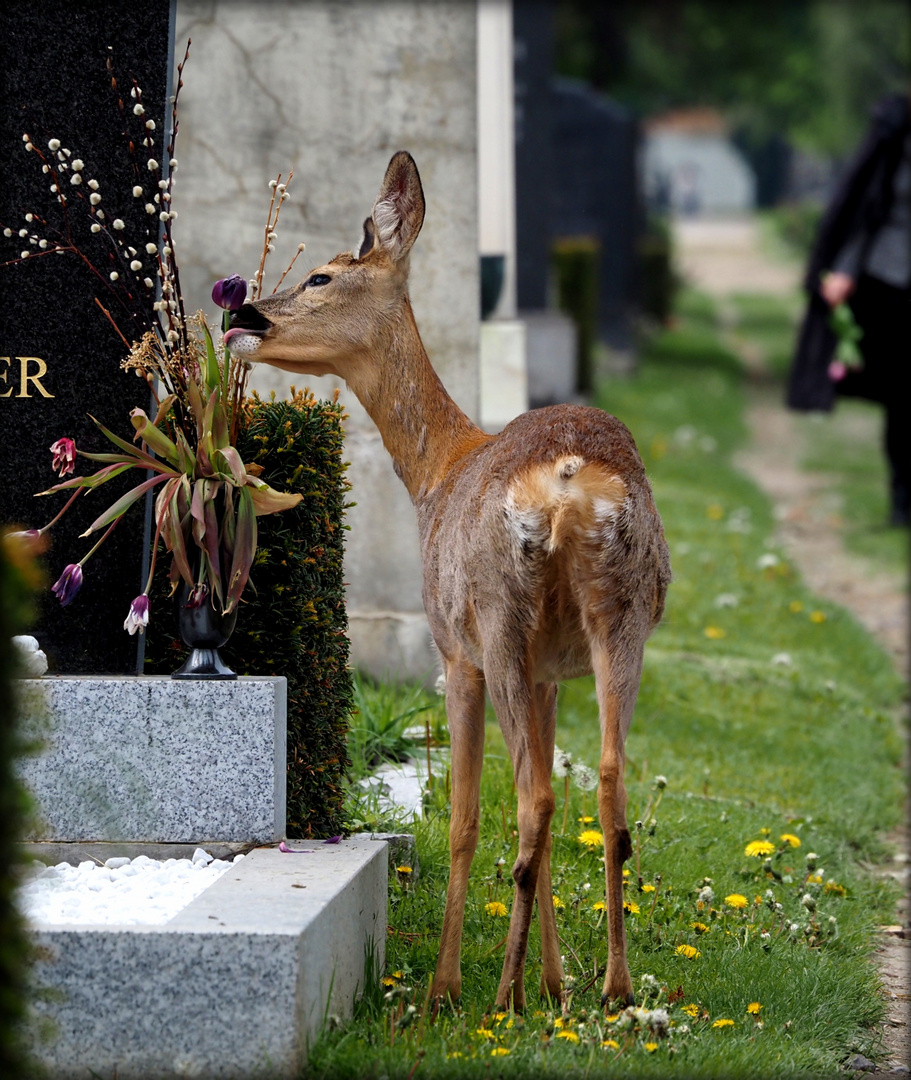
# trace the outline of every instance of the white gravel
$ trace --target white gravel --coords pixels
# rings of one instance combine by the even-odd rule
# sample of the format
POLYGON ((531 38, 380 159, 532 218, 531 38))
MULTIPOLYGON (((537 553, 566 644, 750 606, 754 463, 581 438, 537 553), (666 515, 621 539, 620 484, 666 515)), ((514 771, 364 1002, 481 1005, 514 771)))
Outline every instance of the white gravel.
POLYGON ((25 875, 16 897, 20 909, 32 925, 163 925, 177 914, 243 856, 239 854, 229 860, 216 859, 198 847, 191 858, 156 860, 143 855, 134 858, 112 857, 102 864, 89 860, 74 866, 64 862, 50 867, 36 861, 25 875))

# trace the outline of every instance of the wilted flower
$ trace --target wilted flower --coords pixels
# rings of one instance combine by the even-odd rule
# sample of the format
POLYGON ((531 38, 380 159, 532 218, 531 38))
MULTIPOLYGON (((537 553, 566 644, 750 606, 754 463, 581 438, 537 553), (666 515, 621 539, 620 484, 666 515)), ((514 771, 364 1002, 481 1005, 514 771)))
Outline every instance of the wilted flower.
POLYGON ((216 305, 228 311, 236 311, 242 306, 246 299, 247 291, 247 281, 239 275, 234 274, 216 282, 212 292, 212 299, 216 305))
POLYGON ((58 596, 62 606, 67 606, 75 597, 82 585, 83 579, 81 564, 68 564, 57 582, 51 587, 51 591, 58 596))
POLYGON ((127 617, 124 623, 124 629, 128 631, 132 637, 137 631, 142 635, 149 620, 150 600, 144 592, 133 600, 127 617))
POLYGON ((51 445, 50 450, 54 456, 52 463, 52 469, 62 477, 74 471, 75 467, 76 448, 73 440, 68 438, 61 438, 51 445))

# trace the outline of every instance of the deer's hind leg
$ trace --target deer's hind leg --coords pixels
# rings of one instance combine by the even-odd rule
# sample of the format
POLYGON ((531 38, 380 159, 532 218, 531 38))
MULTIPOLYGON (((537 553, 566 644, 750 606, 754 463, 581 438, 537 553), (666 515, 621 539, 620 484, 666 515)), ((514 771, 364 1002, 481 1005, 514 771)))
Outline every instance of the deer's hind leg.
MULTIPOLYGON (((557 1000, 562 990, 563 970, 560 954, 553 898, 551 867, 552 830, 548 829, 545 848, 539 868, 536 892, 541 939, 542 968, 540 989, 542 995, 557 1000)), ((552 774, 556 720, 557 684, 539 684, 536 688, 536 703, 545 759, 549 763, 548 770, 552 774)))
MULTIPOLYGON (((496 1007, 505 1009, 511 1006, 520 1012, 525 1006, 524 974, 529 932, 541 868, 550 846, 550 826, 555 806, 551 777, 553 753, 553 736, 547 737, 541 730, 537 705, 537 688, 520 663, 514 663, 498 671, 495 664, 484 663, 488 689, 511 757, 518 797, 519 852, 512 871, 516 889, 506 945, 503 970, 495 1001, 496 1007)), ((545 922, 545 941, 549 931, 545 922)))
POLYGON ((599 811, 604 841, 609 944, 608 961, 602 993, 602 1006, 618 999, 629 1005, 634 1001, 633 988, 627 960, 622 873, 623 864, 633 853, 626 817, 627 796, 624 781, 625 743, 638 691, 645 634, 632 633, 623 640, 612 640, 609 647, 596 639, 592 647, 592 660, 595 677, 602 736, 602 747, 599 770, 599 811))
POLYGON ((484 678, 481 672, 466 661, 446 663, 446 705, 451 745, 452 812, 450 826, 450 873, 440 947, 431 993, 433 998, 457 1000, 461 993, 460 949, 469 872, 478 841, 480 820, 479 797, 484 745, 484 678))

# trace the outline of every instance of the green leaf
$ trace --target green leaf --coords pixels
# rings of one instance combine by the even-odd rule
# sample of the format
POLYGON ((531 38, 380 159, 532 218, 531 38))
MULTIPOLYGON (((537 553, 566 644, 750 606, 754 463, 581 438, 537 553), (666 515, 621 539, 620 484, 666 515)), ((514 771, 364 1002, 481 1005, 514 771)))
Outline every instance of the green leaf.
POLYGON ((247 583, 256 549, 257 539, 256 517, 250 488, 246 486, 237 491, 238 501, 235 542, 227 594, 227 602, 224 613, 228 614, 235 608, 242 592, 247 583))
POLYGON ((207 322, 200 318, 205 344, 205 361, 203 374, 206 390, 211 392, 219 387, 221 378, 214 343, 207 322))
POLYGON ((138 435, 156 454, 177 465, 179 461, 179 455, 176 445, 162 432, 154 425, 143 409, 134 407, 130 414, 131 422, 138 435))
POLYGON ((95 531, 117 519, 136 501, 158 484, 171 478, 166 474, 159 474, 139 484, 124 495, 108 508, 81 536, 86 537, 90 535, 95 531))

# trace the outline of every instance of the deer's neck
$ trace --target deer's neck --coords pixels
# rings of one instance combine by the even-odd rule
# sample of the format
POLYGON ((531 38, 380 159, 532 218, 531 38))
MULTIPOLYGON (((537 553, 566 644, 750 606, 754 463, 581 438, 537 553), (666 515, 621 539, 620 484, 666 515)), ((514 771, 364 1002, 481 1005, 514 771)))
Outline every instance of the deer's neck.
POLYGON ((362 370, 348 382, 378 429, 398 475, 404 483, 413 501, 417 503, 438 485, 456 462, 472 449, 491 438, 472 422, 449 395, 429 361, 418 331, 409 300, 405 296, 400 317, 391 322, 362 370))

